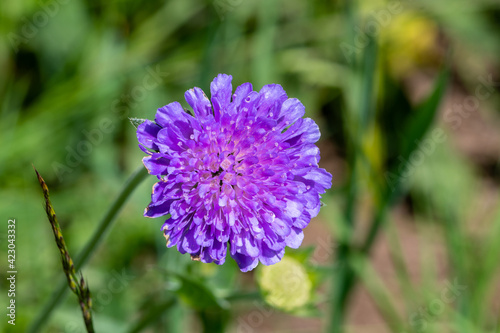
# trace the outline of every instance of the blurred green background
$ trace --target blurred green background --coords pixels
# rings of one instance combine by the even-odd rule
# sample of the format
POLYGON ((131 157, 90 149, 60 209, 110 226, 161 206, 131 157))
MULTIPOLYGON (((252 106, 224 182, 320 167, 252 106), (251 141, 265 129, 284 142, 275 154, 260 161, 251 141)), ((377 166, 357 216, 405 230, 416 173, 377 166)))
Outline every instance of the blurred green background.
MULTIPOLYGON (((280 83, 291 97, 299 98, 321 128, 321 165, 333 174, 333 188, 324 196, 322 213, 309 224, 301 251, 288 251, 282 263, 242 274, 231 259, 221 266, 196 263, 166 246, 160 230, 162 219, 148 220, 141 215, 149 200, 154 177, 148 177, 136 190, 83 270, 93 295, 96 332, 453 332, 500 332, 500 214, 499 195, 500 117, 499 113, 500 61, 500 0, 328 1, 271 0, 158 1, 26 0, 0 2, 0 202, 2 263, 0 305, 7 306, 7 219, 16 218, 17 313, 16 326, 9 325, 3 312, 0 331, 26 332, 64 277, 55 241, 43 210, 41 192, 32 168, 32 162, 46 179, 66 242, 73 257, 85 246, 107 209, 133 171, 141 166, 142 153, 137 147, 135 130, 126 117, 153 118, 157 108, 174 101, 183 102, 184 91, 196 85, 208 93, 211 80, 220 72, 233 75, 233 87, 251 81, 256 90, 269 83, 280 83)), ((84 332, 83 320, 74 294, 67 296, 36 332, 84 332)))

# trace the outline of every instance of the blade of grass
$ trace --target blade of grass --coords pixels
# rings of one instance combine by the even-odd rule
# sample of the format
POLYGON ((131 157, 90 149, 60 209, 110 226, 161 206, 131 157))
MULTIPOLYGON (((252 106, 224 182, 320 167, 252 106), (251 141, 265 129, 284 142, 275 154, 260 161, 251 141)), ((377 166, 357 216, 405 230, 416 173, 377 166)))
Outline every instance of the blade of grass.
POLYGON ((56 215, 50 200, 49 190, 44 180, 35 168, 33 167, 36 173, 39 182, 43 191, 45 203, 45 210, 53 231, 56 243, 60 251, 61 258, 63 269, 67 278, 68 285, 73 292, 77 295, 83 316, 87 332, 94 333, 93 322, 92 323, 91 300, 90 291, 82 276, 78 278, 73 261, 66 246, 56 215))
POLYGON ((376 39, 371 39, 368 45, 363 58, 363 73, 365 76, 362 85, 362 98, 360 101, 361 106, 360 107, 361 112, 360 117, 360 125, 363 135, 368 127, 373 121, 375 114, 375 100, 376 94, 374 82, 377 64, 378 54, 378 43, 376 39))
POLYGON ((407 308, 410 308, 415 305, 414 303, 417 298, 410 277, 409 271, 404 258, 402 249, 401 244, 399 240, 397 229, 394 223, 390 222, 386 224, 386 232, 388 240, 390 257, 396 271, 396 275, 399 281, 400 287, 403 294, 406 302, 407 308))
POLYGON ((374 80, 377 60, 377 40, 371 39, 364 53, 362 72, 358 75, 362 75, 361 87, 360 112, 355 112, 357 103, 355 97, 351 102, 351 107, 352 112, 345 118, 350 119, 351 125, 347 127, 350 138, 351 150, 352 152, 349 157, 349 164, 351 167, 350 178, 347 185, 347 197, 345 211, 345 219, 347 234, 347 239, 339 244, 337 255, 335 259, 338 266, 339 264, 339 274, 333 278, 333 303, 331 308, 332 312, 331 317, 332 318, 331 325, 332 332, 342 332, 342 328, 345 308, 344 303, 348 295, 345 291, 349 291, 348 285, 354 274, 348 262, 347 263, 352 246, 351 241, 354 228, 355 214, 355 210, 358 194, 358 164, 365 160, 360 142, 360 138, 365 134, 369 124, 373 119, 373 110, 372 101, 374 97, 374 80))
POLYGON ((405 137, 406 139, 403 143, 402 147, 403 157, 408 158, 415 149, 417 144, 416 142, 422 139, 430 128, 434 120, 436 113, 446 89, 449 76, 449 70, 446 66, 439 75, 437 79, 432 92, 425 102, 414 111, 413 117, 410 118, 404 129, 405 137))
MULTIPOLYGON (((500 242, 498 241, 500 238, 500 209, 497 208, 497 211, 491 223, 490 229, 487 236, 485 236, 484 247, 482 251, 483 256, 481 258, 482 263, 480 272, 476 276, 475 287, 471 296, 471 306, 476 313, 474 317, 477 317, 477 322, 482 323, 487 322, 492 314, 490 310, 493 300, 497 297, 495 292, 496 286, 497 288, 498 275, 500 268, 498 264, 498 253, 500 253, 500 242)), ((498 329, 500 333, 500 326, 498 329)), ((499 318, 499 324, 500 322, 500 315, 499 318)))
MULTIPOLYGON (((403 145, 403 150, 404 162, 402 166, 396 166, 393 171, 398 175, 397 179, 401 179, 396 170, 406 170, 408 158, 417 147, 411 143, 422 139, 430 128, 446 88, 449 74, 447 66, 440 74, 437 80, 432 93, 429 97, 421 106, 416 109, 416 114, 421 112, 421 115, 416 115, 412 121, 406 127, 411 138, 407 139, 403 145)), ((350 293, 356 282, 356 276, 354 272, 341 257, 344 263, 337 285, 334 287, 337 293, 334 297, 334 302, 332 306, 332 332, 337 333, 342 331, 342 325, 343 311, 346 307, 347 300, 350 293)), ((399 180, 392 189, 388 185, 385 189, 384 194, 376 212, 375 213, 367 236, 361 247, 361 253, 368 255, 373 245, 380 228, 385 220, 386 213, 393 204, 401 197, 405 190, 399 180)))
POLYGON ((373 300, 376 304, 382 315, 385 319, 387 324, 393 332, 404 332, 404 328, 405 328, 400 315, 396 309, 395 302, 392 298, 390 293, 372 266, 363 254, 354 254, 351 258, 352 266, 356 274, 367 289, 373 300))
MULTIPOLYGON (((141 165, 130 177, 122 190, 110 207, 99 224, 93 235, 87 243, 83 250, 79 254, 76 258, 75 263, 75 269, 78 270, 82 268, 94 252, 100 242, 104 237, 106 232, 115 220, 126 202, 134 190, 147 176, 147 170, 141 165)), ((65 282, 61 281, 49 300, 38 314, 28 331, 34 333, 40 331, 42 326, 45 324, 50 317, 53 311, 62 299, 66 291, 65 282)))
MULTIPOLYGON (((415 111, 415 116, 406 127, 407 128, 408 138, 403 145, 402 154, 404 162, 400 165, 394 167, 393 173, 397 174, 400 180, 401 176, 396 170, 405 170, 407 166, 409 157, 417 148, 416 142, 420 141, 427 133, 431 126, 445 91, 447 85, 449 73, 448 68, 445 68, 437 78, 433 91, 427 100, 419 107, 415 111)), ((373 244, 388 207, 390 207, 404 191, 399 180, 392 189, 387 186, 383 202, 379 211, 374 218, 367 237, 362 248, 363 252, 368 253, 373 244)))
MULTIPOLYGON (((472 281, 467 277, 471 274, 467 271, 467 266, 465 262, 466 256, 466 245, 468 241, 465 236, 461 224, 461 217, 456 215, 454 212, 449 211, 445 213, 444 231, 448 255, 451 265, 452 265, 451 270, 458 278, 463 283, 469 284, 472 281)), ((457 301, 458 312, 465 317, 469 317, 470 299, 469 293, 472 288, 468 288, 468 290, 463 291, 457 301)), ((458 332, 471 332, 462 325, 458 332)), ((474 283, 476 283, 475 276, 474 278, 474 283)))

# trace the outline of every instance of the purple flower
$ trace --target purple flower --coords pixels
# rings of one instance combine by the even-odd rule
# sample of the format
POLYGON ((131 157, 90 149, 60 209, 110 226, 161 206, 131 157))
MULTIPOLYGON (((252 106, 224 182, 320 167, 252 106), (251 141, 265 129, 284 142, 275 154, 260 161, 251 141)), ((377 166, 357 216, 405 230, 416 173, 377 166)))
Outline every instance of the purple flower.
POLYGON ((228 245, 231 256, 243 272, 251 270, 260 262, 267 266, 281 261, 286 247, 298 248, 303 240, 303 230, 319 212, 321 194, 331 187, 332 175, 318 167, 319 151, 315 143, 320 137, 319 127, 311 118, 303 118, 305 107, 298 99, 289 98, 279 84, 266 85, 259 92, 253 91, 251 83, 244 83, 232 94, 231 75, 219 74, 210 85, 211 101, 199 87, 188 90, 184 97, 194 112, 193 117, 176 101, 157 110, 155 122, 147 120, 138 127, 137 136, 141 149, 148 154, 142 161, 150 173, 160 180, 153 186, 152 199, 144 214, 148 217, 170 216, 162 226, 168 247, 176 246, 180 253, 189 253, 193 259, 208 263, 224 264, 228 245))

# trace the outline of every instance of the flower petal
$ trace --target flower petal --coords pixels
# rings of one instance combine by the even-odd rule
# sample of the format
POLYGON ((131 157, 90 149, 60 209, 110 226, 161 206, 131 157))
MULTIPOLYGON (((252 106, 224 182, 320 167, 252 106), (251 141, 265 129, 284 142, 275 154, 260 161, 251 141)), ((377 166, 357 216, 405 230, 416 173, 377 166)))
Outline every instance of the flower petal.
POLYGON ((238 266, 242 272, 247 272, 253 270, 257 265, 259 261, 258 258, 254 258, 238 253, 234 253, 236 254, 231 254, 231 257, 235 260, 238 265, 238 266))
POLYGON ((161 128, 161 127, 149 120, 146 121, 139 125, 136 132, 139 143, 143 145, 144 147, 149 148, 155 150, 159 150, 155 142, 157 141, 157 135, 161 128))
POLYGON ((196 116, 200 121, 204 122, 208 121, 208 119, 212 114, 211 108, 211 104, 209 100, 203 91, 200 88, 196 87, 185 92, 185 99, 190 106, 192 107, 194 112, 196 116))
POLYGON ((211 100, 213 107, 215 120, 218 122, 222 113, 228 106, 231 101, 232 87, 231 83, 232 79, 232 75, 220 74, 212 81, 210 86, 211 96, 211 100))

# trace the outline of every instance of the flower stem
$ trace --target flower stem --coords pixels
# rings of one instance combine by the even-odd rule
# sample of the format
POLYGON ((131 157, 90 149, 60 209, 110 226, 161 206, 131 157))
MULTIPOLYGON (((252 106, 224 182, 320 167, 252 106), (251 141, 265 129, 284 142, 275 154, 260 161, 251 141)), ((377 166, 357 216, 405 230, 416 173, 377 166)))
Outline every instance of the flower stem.
MULTIPOLYGON (((77 271, 82 268, 94 252, 100 242, 104 237, 106 232, 112 224, 128 199, 134 190, 145 178, 148 173, 146 169, 141 165, 130 177, 122 190, 102 219, 94 233, 82 251, 77 255, 74 266, 77 271)), ((50 317, 53 311, 62 299, 67 290, 65 281, 61 281, 49 300, 44 307, 38 314, 28 331, 33 333, 38 332, 50 317)))

